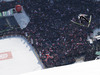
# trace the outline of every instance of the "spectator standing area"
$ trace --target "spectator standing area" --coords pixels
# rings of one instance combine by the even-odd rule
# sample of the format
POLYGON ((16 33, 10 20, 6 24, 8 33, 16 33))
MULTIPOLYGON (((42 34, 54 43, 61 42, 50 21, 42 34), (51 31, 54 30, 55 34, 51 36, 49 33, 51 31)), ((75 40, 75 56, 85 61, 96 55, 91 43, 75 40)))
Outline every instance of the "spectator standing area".
POLYGON ((3 75, 13 75, 20 74, 33 71, 38 70, 44 69, 43 68, 43 66, 41 62, 36 55, 35 51, 34 50, 28 43, 25 39, 18 37, 10 37, 12 38, 8 37, 10 38, 1 39, 0 42, 0 74, 3 75))
POLYGON ((15 16, 10 16, 6 17, 0 18, 1 24, 0 22, 0 26, 8 25, 11 26, 18 26, 18 24, 14 17, 15 16))
POLYGON ((15 0, 0 0, 0 2, 4 2, 2 1, 6 2, 10 2, 15 0))
MULTIPOLYGON (((21 35, 27 38, 28 40, 36 50, 41 60, 45 66, 47 68, 65 65, 71 64, 77 62, 81 60, 83 61, 96 60, 94 59, 98 56, 95 54, 97 50, 98 52, 100 48, 96 49, 92 43, 92 39, 89 40, 91 40, 91 44, 87 41, 87 37, 91 34, 92 34, 94 29, 100 27, 100 16, 98 16, 100 13, 100 2, 92 0, 83 0, 85 1, 79 0, 75 1, 73 0, 67 1, 69 0, 43 0, 45 1, 39 0, 15 0, 17 1, 9 2, 5 2, 0 4, 0 12, 4 12, 3 14, 4 16, 8 14, 4 11, 6 11, 13 8, 17 5, 18 7, 22 6, 27 14, 28 14, 29 18, 25 19, 22 19, 16 15, 16 18, 15 18, 17 22, 20 27, 20 29, 14 29, 10 31, 7 30, 6 32, 0 33, 1 36, 14 35, 21 35), (76 22, 79 22, 78 18, 77 18, 79 14, 83 13, 81 14, 85 14, 89 15, 87 17, 88 19, 90 14, 91 16, 92 15, 91 25, 87 27, 81 26, 76 24, 70 21, 72 20, 76 22), (29 21, 30 18, 30 23, 29 21), (24 25, 26 26, 23 26, 24 25)), ((5 29, 5 27, 1 27, 1 31, 5 29)), ((19 7, 18 9, 18 13, 22 13, 20 12, 19 11, 19 7)), ((11 14, 12 14, 12 12, 8 13, 11 14)), ((11 58, 11 56, 8 57, 11 58)), ((1 15, 2 17, 2 14, 1 15)))

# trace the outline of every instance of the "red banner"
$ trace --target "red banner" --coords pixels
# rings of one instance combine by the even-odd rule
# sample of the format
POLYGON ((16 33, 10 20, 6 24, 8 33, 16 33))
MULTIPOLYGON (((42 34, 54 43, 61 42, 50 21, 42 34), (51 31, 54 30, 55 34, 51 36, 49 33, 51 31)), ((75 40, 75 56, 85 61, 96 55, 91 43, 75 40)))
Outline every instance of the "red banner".
POLYGON ((3 60, 12 59, 12 53, 10 52, 3 52, 5 53, 0 53, 0 61, 3 60))

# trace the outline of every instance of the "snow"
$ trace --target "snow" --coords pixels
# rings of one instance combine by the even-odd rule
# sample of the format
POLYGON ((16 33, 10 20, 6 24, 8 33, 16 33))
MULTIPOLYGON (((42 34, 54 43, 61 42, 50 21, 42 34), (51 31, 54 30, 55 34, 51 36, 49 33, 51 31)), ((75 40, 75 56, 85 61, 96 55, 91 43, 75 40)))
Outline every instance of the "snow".
POLYGON ((21 74, 34 71, 36 70, 40 70, 44 68, 43 64, 42 63, 37 56, 35 52, 33 47, 28 43, 28 41, 21 37, 9 37, 7 38, 1 39, 0 42, 0 52, 1 54, 5 52, 11 52, 12 56, 12 58, 4 60, 0 60, 0 74, 3 75, 14 75, 21 74))
POLYGON ((82 63, 75 64, 62 66, 60 67, 56 67, 43 70, 33 72, 22 74, 20 75, 100 75, 100 60, 92 60, 94 61, 90 61, 82 63))

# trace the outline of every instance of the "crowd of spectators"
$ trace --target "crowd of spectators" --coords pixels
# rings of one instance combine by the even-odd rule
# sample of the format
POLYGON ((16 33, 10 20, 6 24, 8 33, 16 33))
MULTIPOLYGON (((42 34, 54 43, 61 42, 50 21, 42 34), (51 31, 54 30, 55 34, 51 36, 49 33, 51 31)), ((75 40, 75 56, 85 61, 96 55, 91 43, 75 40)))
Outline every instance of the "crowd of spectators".
POLYGON ((26 33, 30 36, 26 36, 29 38, 34 40, 34 43, 32 44, 35 48, 39 56, 43 63, 46 67, 51 67, 65 65, 71 64, 76 62, 75 58, 77 57, 84 56, 84 61, 93 60, 96 58, 95 51, 96 51, 93 47, 87 40, 87 36, 91 34, 94 28, 99 27, 100 23, 100 16, 98 16, 100 13, 100 3, 98 2, 93 2, 90 0, 52 0, 17 0, 15 1, 7 4, 10 6, 8 8, 7 5, 0 4, 0 12, 2 9, 2 11, 15 6, 15 4, 21 4, 24 8, 31 21, 30 22, 27 27, 23 30, 20 30, 20 34, 24 34, 26 37, 25 33, 26 33), (92 15, 92 21, 90 27, 83 27, 72 23, 71 20, 72 19, 76 20, 79 13, 83 13, 88 15, 92 15))

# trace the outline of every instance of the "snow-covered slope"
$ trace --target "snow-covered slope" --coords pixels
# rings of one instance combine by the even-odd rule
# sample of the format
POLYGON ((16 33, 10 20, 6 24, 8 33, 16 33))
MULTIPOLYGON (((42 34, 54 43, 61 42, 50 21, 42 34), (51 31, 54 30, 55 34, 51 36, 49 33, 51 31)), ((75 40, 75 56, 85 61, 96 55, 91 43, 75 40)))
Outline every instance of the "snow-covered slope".
POLYGON ((31 45, 29 45, 27 41, 23 38, 19 37, 12 37, 10 38, 5 38, 0 40, 0 59, 3 59, 1 60, 0 61, 0 74, 3 75, 13 75, 25 73, 37 70, 39 70, 43 69, 43 66, 41 62, 37 56, 34 50, 31 45))

